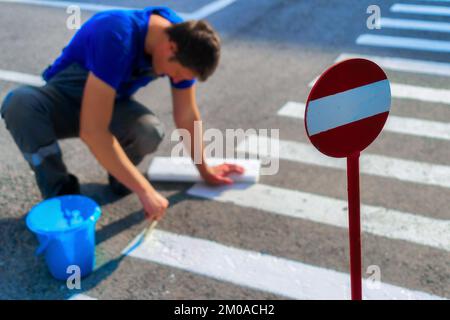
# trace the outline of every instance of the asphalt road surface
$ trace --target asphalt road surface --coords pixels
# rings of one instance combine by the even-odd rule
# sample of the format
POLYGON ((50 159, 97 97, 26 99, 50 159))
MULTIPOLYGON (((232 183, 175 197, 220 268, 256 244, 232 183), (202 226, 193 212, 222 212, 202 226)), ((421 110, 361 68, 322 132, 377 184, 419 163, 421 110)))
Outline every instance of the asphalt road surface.
MULTIPOLYGON (((450 1, 388 0, 330 0, 144 1, 78 1, 84 4, 116 5, 139 8, 148 5, 166 5, 191 17, 205 17, 222 35, 223 51, 220 67, 209 81, 198 85, 198 100, 205 128, 232 129, 279 129, 280 145, 279 171, 276 175, 262 176, 258 184, 206 193, 198 188, 197 196, 187 193, 193 185, 178 183, 155 183, 156 188, 171 200, 171 207, 151 238, 136 253, 123 256, 122 252, 147 225, 136 195, 118 198, 108 189, 106 173, 78 138, 60 141, 67 167, 80 178, 83 193, 101 203, 103 215, 97 224, 97 270, 81 282, 82 290, 69 290, 65 283, 54 280, 48 272, 43 258, 33 256, 38 242, 25 225, 25 214, 41 199, 33 175, 1 120, 0 128, 0 299, 67 299, 78 293, 96 299, 221 299, 348 298, 349 270, 346 195, 346 173, 340 161, 332 161, 313 152, 305 132, 301 109, 309 93, 309 84, 342 54, 361 55, 377 60, 385 70, 392 84, 392 122, 365 152, 361 162, 361 190, 363 237, 363 276, 370 281, 373 270, 380 271, 382 287, 364 291, 368 297, 405 298, 450 298, 450 1), (369 30, 366 24, 369 15, 366 11, 371 4, 377 4, 385 21, 381 29, 369 30), (284 113, 278 111, 289 102, 295 102, 284 113)), ((0 100, 13 88, 24 82, 34 82, 47 65, 52 63, 75 32, 66 28, 66 7, 0 1, 0 100)), ((174 127, 171 116, 170 92, 167 80, 159 80, 138 92, 136 98, 157 114, 166 125, 166 139, 154 155, 169 156, 174 143, 169 140, 174 127)), ((94 12, 81 8, 82 20, 87 20, 94 12)), ((145 172, 151 159, 150 155, 139 167, 145 172)))

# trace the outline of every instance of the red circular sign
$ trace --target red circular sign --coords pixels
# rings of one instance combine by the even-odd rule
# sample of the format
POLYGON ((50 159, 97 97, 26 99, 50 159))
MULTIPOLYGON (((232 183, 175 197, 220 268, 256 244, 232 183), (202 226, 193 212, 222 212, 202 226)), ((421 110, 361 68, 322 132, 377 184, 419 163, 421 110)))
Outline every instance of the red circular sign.
POLYGON ((357 58, 343 61, 332 66, 322 74, 312 88, 307 101, 305 113, 305 125, 308 137, 314 146, 323 153, 332 157, 347 157, 354 153, 362 151, 374 141, 381 131, 387 119, 391 103, 391 95, 389 82, 385 73, 378 65, 371 61, 357 58))

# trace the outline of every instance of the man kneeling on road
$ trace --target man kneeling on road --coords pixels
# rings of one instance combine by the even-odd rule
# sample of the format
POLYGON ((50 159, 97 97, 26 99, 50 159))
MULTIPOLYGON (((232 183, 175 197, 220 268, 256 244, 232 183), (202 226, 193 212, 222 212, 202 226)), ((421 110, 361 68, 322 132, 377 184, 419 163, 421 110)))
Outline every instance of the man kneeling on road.
MULTIPOLYGON (((80 193, 78 179, 67 171, 57 140, 72 137, 80 137, 109 174, 109 182, 114 192, 124 195, 132 191, 137 194, 149 219, 160 220, 168 206, 168 202, 135 167, 147 154, 154 152, 164 136, 162 125, 152 112, 131 97, 140 88, 159 77, 166 76, 170 77, 174 120, 177 127, 187 129, 191 135, 191 155, 194 159, 194 121, 201 121, 195 97, 195 79, 206 80, 216 70, 220 55, 220 40, 215 31, 204 21, 183 21, 174 11, 164 7, 148 7, 142 10, 112 10, 96 14, 83 25, 53 64, 42 73, 46 83, 43 87, 22 86, 10 92, 3 101, 1 115, 20 150, 35 173, 36 180, 43 198, 80 193)), ((236 165, 226 164, 210 167, 205 163, 203 151, 201 147, 202 163, 197 165, 200 174, 207 183, 216 185, 232 183, 228 173, 243 173, 243 168, 236 165)))

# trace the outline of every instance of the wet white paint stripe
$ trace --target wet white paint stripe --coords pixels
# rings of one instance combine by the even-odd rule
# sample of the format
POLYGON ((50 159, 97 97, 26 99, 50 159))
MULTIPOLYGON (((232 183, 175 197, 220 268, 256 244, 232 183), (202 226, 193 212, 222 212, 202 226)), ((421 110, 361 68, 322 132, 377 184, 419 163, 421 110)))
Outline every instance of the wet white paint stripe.
MULTIPOLYGON (((407 160, 372 154, 364 153, 361 154, 360 167, 361 173, 409 182, 441 187, 450 188, 450 167, 448 166, 407 160)), ((265 136, 248 135, 237 147, 238 152, 242 153, 246 152, 250 154, 264 158, 279 158, 291 161, 317 166, 321 166, 338 169, 346 169, 346 158, 332 158, 323 155, 310 144, 284 140, 278 140, 265 136)))
POLYGON ((414 14, 431 15, 446 16, 450 16, 450 7, 442 6, 424 5, 408 4, 404 4, 396 3, 390 8, 391 12, 404 13, 414 14))
POLYGON ((421 20, 398 19, 386 18, 381 18, 380 22, 382 28, 389 28, 398 29, 415 30, 426 31, 439 32, 450 33, 450 23, 442 22, 437 22, 421 20))
POLYGON ((45 84, 45 81, 41 78, 43 77, 23 73, 5 70, 0 70, 0 80, 19 83, 37 86, 41 86, 45 84))
MULTIPOLYGON (((190 157, 175 157, 154 157, 147 171, 147 175, 150 181, 190 182, 198 182, 203 180, 192 160, 190 157)), ((209 158, 205 161, 211 166, 219 165, 225 163, 237 164, 243 167, 245 171, 243 174, 230 174, 229 177, 237 182, 248 182, 246 183, 257 182, 259 179, 261 162, 256 159, 213 158, 209 158)))
MULTIPOLYGON (((341 228, 348 228, 348 205, 347 201, 314 194, 260 184, 239 184, 214 188, 209 187, 199 182, 187 191, 189 195, 233 204, 247 208, 251 208, 284 216, 306 220, 341 228)), ((401 240, 421 245, 428 246, 443 250, 450 251, 450 220, 440 220, 380 207, 361 204, 361 216, 362 230, 367 233, 392 239, 401 240)))
POLYGON ((342 126, 382 113, 389 111, 390 105, 390 96, 385 93, 390 91, 388 79, 375 82, 349 90, 310 101, 308 112, 308 129, 310 134, 313 135, 342 126), (329 108, 330 105, 340 106, 335 108, 329 108), (365 108, 361 108, 361 104, 364 104, 365 108))
POLYGON ((450 53, 450 41, 433 40, 418 38, 405 37, 391 36, 381 35, 363 34, 358 37, 356 41, 357 45, 364 45, 381 47, 385 47, 405 49, 424 51, 440 52, 445 53, 450 53))
POLYGON ((76 294, 72 296, 67 300, 97 300, 97 299, 84 294, 76 294))
MULTIPOLYGON (((446 140, 450 141, 450 123, 439 122, 405 117, 401 117, 390 115, 383 130, 391 132, 423 137, 446 140)), ((280 116, 289 117, 299 119, 304 119, 305 108, 305 104, 303 103, 289 101, 276 113, 280 116)))
MULTIPOLYGON (((309 265, 303 263, 253 251, 240 249, 208 240, 156 230, 150 239, 145 241, 128 255, 132 257, 176 268, 222 281, 294 299, 349 299, 349 275, 344 273, 309 265)), ((381 283, 379 289, 368 288, 367 281, 364 281, 364 299, 442 299, 440 297, 387 284, 381 283)), ((141 236, 138 236, 133 242, 138 242, 141 236)))
POLYGON ((364 55, 348 53, 344 53, 339 55, 335 62, 339 62, 345 60, 353 58, 362 58, 370 60, 376 63, 383 68, 386 69, 397 71, 426 74, 444 76, 450 77, 450 63, 446 63, 440 62, 419 60, 394 57, 382 57, 378 56, 364 55))
MULTIPOLYGON (((391 95, 393 98, 417 100, 427 102, 440 103, 450 105, 450 90, 410 85, 395 83, 390 83, 391 95)), ((318 76, 314 80, 309 83, 310 88, 317 82, 318 76)))
MULTIPOLYGON (((57 1, 35 0, 0 0, 0 2, 7 3, 12 3, 51 7, 58 8, 66 8, 70 6, 77 6, 82 10, 98 12, 99 11, 119 9, 122 10, 134 10, 142 8, 132 7, 115 6, 95 4, 79 2, 65 1, 57 1)), ((227 7, 237 0, 217 0, 206 5, 195 11, 191 13, 187 13, 177 12, 180 16, 187 20, 194 19, 203 19, 227 7)))

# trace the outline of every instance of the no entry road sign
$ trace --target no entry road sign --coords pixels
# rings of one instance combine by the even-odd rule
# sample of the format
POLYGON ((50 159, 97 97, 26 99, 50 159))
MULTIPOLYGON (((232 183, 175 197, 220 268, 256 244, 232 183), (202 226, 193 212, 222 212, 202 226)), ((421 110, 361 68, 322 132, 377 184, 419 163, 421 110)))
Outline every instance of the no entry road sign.
POLYGON ((323 153, 332 157, 346 157, 353 153, 362 151, 373 142, 381 131, 388 117, 391 101, 390 87, 386 75, 380 67, 371 61, 363 59, 350 59, 337 64, 325 71, 315 84, 309 95, 305 112, 305 123, 308 136, 315 147, 323 153))
POLYGON ((358 300, 362 298, 361 250, 360 211, 359 175, 359 154, 374 141, 381 131, 387 119, 391 103, 391 95, 389 82, 383 70, 377 64, 365 59, 349 59, 332 66, 321 75, 313 87, 308 98, 304 117, 307 134, 313 145, 324 154, 333 157, 347 157, 347 176, 349 211, 350 270, 352 299, 358 300))

